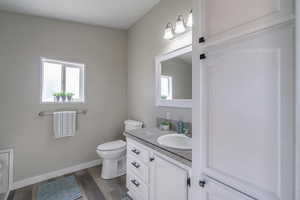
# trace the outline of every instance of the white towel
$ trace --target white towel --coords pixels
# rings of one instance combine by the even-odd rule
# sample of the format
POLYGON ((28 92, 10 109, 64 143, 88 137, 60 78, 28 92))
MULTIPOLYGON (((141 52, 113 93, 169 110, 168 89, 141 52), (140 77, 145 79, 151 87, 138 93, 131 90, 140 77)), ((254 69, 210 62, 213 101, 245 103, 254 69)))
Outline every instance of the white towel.
POLYGON ((54 112, 53 115, 53 126, 54 134, 55 138, 60 138, 62 134, 62 112, 54 112))
POLYGON ((136 127, 140 127, 141 128, 143 124, 143 122, 139 121, 131 120, 127 120, 123 123, 127 126, 136 127))
POLYGON ((74 136, 76 131, 76 111, 65 111, 61 112, 54 112, 53 115, 53 124, 54 134, 55 138, 60 138, 74 136))

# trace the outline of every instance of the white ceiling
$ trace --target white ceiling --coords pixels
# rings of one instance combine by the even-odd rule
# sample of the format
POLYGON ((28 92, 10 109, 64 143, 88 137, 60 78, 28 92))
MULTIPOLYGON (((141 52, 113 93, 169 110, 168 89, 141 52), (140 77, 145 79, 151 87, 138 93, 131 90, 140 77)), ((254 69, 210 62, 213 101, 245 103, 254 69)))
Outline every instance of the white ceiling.
POLYGON ((154 5, 158 3, 161 0, 0 0, 0 10, 8 11, 32 15, 45 17, 71 21, 95 25, 100 25, 113 28, 128 29, 132 25, 140 18, 150 11, 154 5))

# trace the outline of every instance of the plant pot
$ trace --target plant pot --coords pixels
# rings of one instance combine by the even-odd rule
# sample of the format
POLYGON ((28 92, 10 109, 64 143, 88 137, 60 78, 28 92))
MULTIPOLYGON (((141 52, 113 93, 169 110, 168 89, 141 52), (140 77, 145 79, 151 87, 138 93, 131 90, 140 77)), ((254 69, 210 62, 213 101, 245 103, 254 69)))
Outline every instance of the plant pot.
POLYGON ((54 98, 55 102, 59 102, 60 100, 60 96, 54 96, 54 98))
POLYGON ((62 101, 65 102, 66 100, 66 96, 61 96, 62 101))
POLYGON ((67 96, 68 101, 72 101, 73 97, 71 96, 67 96))

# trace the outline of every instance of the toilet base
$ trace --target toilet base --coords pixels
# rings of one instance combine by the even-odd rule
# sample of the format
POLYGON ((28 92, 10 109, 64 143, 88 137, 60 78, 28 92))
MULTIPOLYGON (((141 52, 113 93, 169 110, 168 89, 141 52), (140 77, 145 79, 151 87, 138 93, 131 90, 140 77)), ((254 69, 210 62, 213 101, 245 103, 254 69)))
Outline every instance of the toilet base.
POLYGON ((103 164, 102 168, 101 177, 104 179, 111 179, 119 177, 126 174, 126 158, 125 156, 117 160, 105 159, 103 160, 103 164))

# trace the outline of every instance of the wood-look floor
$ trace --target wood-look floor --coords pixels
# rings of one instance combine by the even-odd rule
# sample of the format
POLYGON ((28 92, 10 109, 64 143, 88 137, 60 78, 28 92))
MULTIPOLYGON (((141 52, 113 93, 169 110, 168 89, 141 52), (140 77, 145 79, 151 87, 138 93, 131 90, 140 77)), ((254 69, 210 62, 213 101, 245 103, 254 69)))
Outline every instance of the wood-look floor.
MULTIPOLYGON (((125 176, 118 178, 110 180, 105 180, 100 177, 101 171, 101 167, 94 167, 89 169, 80 171, 72 174, 76 176, 76 179, 81 189, 82 197, 77 200, 120 200, 124 195, 127 192, 126 187, 126 180, 125 176)), ((37 188, 40 183, 13 191, 9 194, 8 200, 37 200, 36 196, 37 192, 37 188)))

